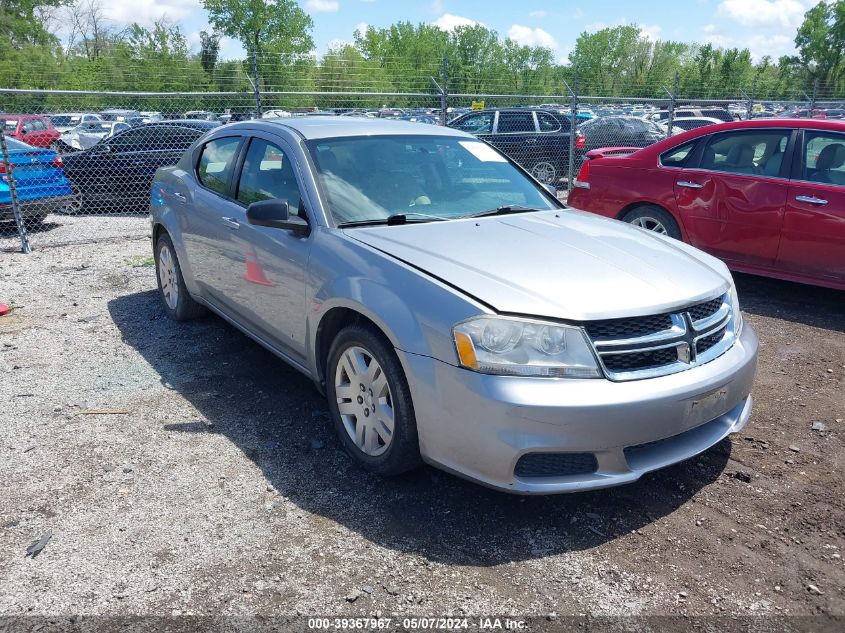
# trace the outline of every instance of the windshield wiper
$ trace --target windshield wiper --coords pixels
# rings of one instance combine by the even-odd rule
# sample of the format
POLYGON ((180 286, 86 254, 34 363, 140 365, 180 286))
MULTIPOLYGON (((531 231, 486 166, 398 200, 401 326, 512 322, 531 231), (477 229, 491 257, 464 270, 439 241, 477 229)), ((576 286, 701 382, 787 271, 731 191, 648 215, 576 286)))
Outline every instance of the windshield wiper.
POLYGON ((489 216, 505 215, 518 213, 533 212, 541 211, 541 209, 519 205, 504 205, 492 209, 486 210, 463 216, 460 217, 465 218, 473 218, 489 216))
POLYGON ((410 212, 406 213, 394 214, 386 218, 382 218, 362 220, 345 222, 338 224, 338 228, 347 228, 363 226, 373 226, 386 225, 388 226, 435 221, 443 221, 449 219, 444 217, 415 212, 410 212))

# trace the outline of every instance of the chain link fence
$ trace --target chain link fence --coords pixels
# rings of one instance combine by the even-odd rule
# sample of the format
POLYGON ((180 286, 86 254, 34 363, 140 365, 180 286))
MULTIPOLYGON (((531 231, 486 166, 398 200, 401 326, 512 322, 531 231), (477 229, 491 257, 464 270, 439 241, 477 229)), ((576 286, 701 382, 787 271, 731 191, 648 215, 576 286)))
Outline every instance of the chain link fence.
POLYGON ((476 86, 472 75, 449 76, 446 64, 384 70, 324 59, 316 74, 313 68, 300 74, 291 66, 278 67, 253 59, 251 74, 239 66, 234 73, 242 89, 223 92, 142 92, 94 90, 0 89, 0 250, 13 251, 56 245, 145 236, 149 233, 147 211, 153 177, 159 167, 174 164, 194 141, 213 127, 240 120, 322 116, 388 118, 433 125, 449 125, 483 138, 525 168, 535 179, 564 193, 571 185, 587 152, 600 147, 637 148, 707 123, 757 117, 842 117, 844 97, 802 93, 798 99, 767 99, 739 89, 733 97, 708 98, 679 93, 677 77, 665 85, 641 85, 640 98, 633 86, 586 87, 560 79, 556 89, 530 93, 530 76, 494 77, 481 68, 485 82, 476 86), (404 91, 393 91, 390 77, 402 76, 404 91), (493 86, 496 92, 466 89, 493 86), (592 96, 582 93, 596 87, 592 96))

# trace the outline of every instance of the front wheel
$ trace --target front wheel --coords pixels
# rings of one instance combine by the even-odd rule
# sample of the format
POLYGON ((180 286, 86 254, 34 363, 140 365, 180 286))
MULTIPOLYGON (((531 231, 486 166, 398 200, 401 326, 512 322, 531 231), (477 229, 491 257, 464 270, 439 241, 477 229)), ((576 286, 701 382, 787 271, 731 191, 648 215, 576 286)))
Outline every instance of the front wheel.
POLYGON ((681 238, 681 233, 678 225, 674 218, 666 211, 655 205, 648 204, 639 206, 626 213, 621 219, 626 222, 635 226, 674 238, 680 240, 681 238))
POLYGON ((557 170, 553 162, 549 159, 541 159, 533 164, 530 170, 531 175, 538 181, 547 185, 553 185, 557 182, 558 176, 557 170))
POLYGON ((157 240, 154 254, 159 292, 165 311, 170 318, 179 321, 187 320, 202 316, 205 312, 205 308, 194 300, 188 292, 171 238, 166 234, 162 234, 157 240))
POLYGON ((358 464, 368 471, 385 476, 394 476, 415 468, 421 463, 414 410, 407 381, 395 352, 380 334, 367 327, 352 325, 345 328, 337 335, 330 349, 326 374, 327 395, 336 431, 344 448, 358 464))

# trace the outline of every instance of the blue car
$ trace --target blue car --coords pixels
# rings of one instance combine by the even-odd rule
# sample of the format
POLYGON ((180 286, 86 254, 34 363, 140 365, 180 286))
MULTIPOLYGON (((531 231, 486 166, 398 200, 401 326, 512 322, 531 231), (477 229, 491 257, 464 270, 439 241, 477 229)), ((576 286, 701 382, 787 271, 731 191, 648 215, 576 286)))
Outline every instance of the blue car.
POLYGON ((13 176, 22 215, 28 225, 42 222, 48 214, 73 205, 75 200, 70 184, 64 173, 64 166, 61 158, 55 151, 33 147, 25 143, 6 137, 9 157, 8 163, 0 158, 0 222, 14 221, 9 178, 13 176))

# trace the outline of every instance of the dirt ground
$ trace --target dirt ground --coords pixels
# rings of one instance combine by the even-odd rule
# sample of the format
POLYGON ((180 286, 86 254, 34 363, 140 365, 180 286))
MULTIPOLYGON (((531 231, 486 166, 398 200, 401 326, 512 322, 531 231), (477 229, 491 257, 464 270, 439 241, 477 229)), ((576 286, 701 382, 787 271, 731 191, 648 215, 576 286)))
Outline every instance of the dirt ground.
POLYGON ((790 615, 845 614, 845 495, 842 490, 845 461, 845 295, 839 292, 738 275, 742 310, 761 338, 761 365, 753 394, 756 407, 746 430, 694 459, 614 490, 555 497, 523 498, 494 492, 426 467, 395 480, 381 480, 356 469, 342 453, 330 427, 324 402, 307 380, 216 317, 180 325, 165 318, 157 298, 149 242, 145 239, 0 254, 0 300, 16 308, 0 325, 0 615, 332 614, 675 614, 790 615), (39 555, 25 558, 28 546, 50 530, 53 536, 39 555))

